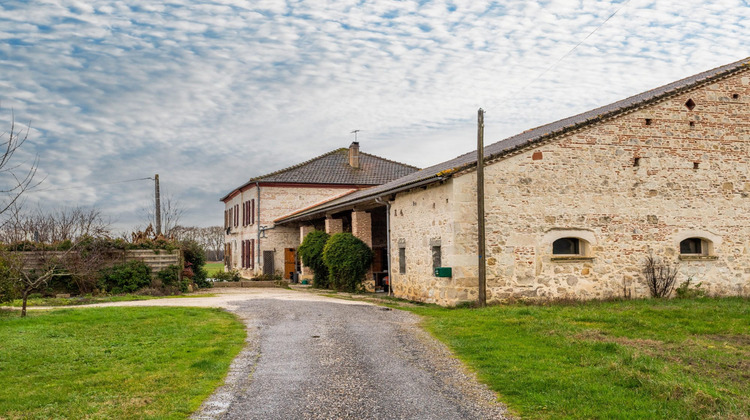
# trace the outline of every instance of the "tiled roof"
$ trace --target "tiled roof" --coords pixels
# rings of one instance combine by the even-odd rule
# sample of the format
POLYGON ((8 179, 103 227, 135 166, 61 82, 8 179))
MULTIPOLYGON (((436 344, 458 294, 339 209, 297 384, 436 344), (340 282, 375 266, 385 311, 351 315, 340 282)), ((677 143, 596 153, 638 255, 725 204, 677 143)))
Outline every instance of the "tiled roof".
POLYGON ((418 170, 419 168, 389 160, 365 153, 359 152, 359 168, 354 168, 349 165, 349 148, 340 148, 302 163, 275 172, 249 179, 251 182, 300 183, 325 184, 366 185, 379 185, 402 177, 418 170))
POLYGON ((349 148, 340 148, 296 165, 261 176, 254 177, 222 198, 221 202, 226 199, 234 192, 256 182, 265 183, 329 184, 336 185, 349 185, 366 186, 379 185, 405 176, 419 170, 419 168, 365 153, 359 151, 359 168, 352 168, 349 163, 349 148))
MULTIPOLYGON (((658 101, 736 73, 750 69, 750 57, 701 73, 577 115, 529 130, 484 147, 485 160, 491 160, 521 148, 526 147, 615 116, 620 114, 658 101)), ((430 167, 420 170, 388 183, 362 190, 322 205, 315 209, 310 209, 291 218, 296 219, 321 211, 353 204, 388 195, 413 186, 438 181, 454 172, 476 166, 476 150, 430 167)))

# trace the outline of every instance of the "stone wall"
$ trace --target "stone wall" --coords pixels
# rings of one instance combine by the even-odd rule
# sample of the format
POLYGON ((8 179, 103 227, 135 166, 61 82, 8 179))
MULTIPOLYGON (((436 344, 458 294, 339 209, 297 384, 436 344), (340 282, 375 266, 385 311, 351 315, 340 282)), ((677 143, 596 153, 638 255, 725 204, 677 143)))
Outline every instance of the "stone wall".
POLYGON ((417 190, 411 193, 399 194, 391 207, 391 267, 389 272, 395 296, 403 298, 441 304, 450 304, 458 300, 468 300, 471 294, 476 297, 476 290, 470 291, 462 286, 464 272, 458 278, 454 272, 454 278, 440 278, 434 276, 432 251, 432 245, 440 240, 442 266, 453 266, 463 262, 462 250, 455 249, 453 242, 454 226, 452 222, 455 205, 452 201, 453 182, 417 190), (406 273, 400 273, 401 256, 401 247, 406 260, 406 273))
MULTIPOLYGON (((629 293, 634 297, 649 296, 641 271, 644 260, 650 253, 679 267, 678 284, 689 278, 702 283, 710 295, 750 295, 750 124, 750 77, 746 72, 591 126, 489 164, 485 168, 488 296, 490 302, 511 298, 613 298, 629 293), (563 257, 552 254, 552 242, 562 237, 577 237, 588 250, 584 255, 563 257), (698 236, 712 244, 711 256, 680 255, 680 240, 698 236), (691 110, 685 105, 690 98, 696 106, 691 110)), ((455 176, 443 186, 398 195, 392 207, 392 241, 394 272, 398 270, 398 239, 406 243, 407 274, 393 276, 397 296, 448 305, 476 297, 476 218, 475 171, 455 176), (453 266, 453 280, 431 277, 428 240, 436 236, 442 237, 444 266, 453 266)))

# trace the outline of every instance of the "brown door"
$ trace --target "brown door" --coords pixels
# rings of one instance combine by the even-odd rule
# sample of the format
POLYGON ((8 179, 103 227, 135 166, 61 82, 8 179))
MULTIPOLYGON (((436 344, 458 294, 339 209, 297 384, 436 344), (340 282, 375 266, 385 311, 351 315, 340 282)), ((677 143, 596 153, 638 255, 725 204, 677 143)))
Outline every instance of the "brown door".
POLYGON ((291 279, 291 274, 296 270, 296 266, 295 257, 296 257, 294 248, 286 248, 284 253, 285 257, 284 272, 284 279, 291 279))

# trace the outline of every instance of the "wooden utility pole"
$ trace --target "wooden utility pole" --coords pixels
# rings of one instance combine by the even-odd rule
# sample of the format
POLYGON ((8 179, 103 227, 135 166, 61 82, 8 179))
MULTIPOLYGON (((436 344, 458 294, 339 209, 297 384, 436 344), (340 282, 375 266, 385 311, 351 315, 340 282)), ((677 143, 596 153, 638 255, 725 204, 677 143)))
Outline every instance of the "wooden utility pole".
POLYGON ((160 198, 159 175, 155 174, 154 180, 155 180, 155 226, 157 236, 161 234, 161 215, 160 198))
POLYGON ((485 241, 485 222, 484 199, 484 159, 483 146, 484 124, 484 111, 480 108, 478 112, 477 160, 477 207, 478 229, 478 285, 479 289, 478 294, 478 302, 481 307, 486 306, 486 276, 485 241))

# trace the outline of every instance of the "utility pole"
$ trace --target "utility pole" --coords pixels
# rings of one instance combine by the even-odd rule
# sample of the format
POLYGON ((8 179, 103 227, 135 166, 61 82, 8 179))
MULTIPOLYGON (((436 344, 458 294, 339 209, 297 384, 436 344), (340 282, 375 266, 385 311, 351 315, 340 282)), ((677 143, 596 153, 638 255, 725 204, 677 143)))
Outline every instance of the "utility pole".
POLYGON ((159 175, 155 173, 154 181, 155 179, 155 224, 156 234, 158 237, 161 233, 161 215, 160 198, 159 175))
POLYGON ((485 246, 485 222, 484 199, 484 159, 483 146, 484 124, 484 111, 480 108, 478 112, 477 160, 477 207, 478 229, 478 285, 479 289, 478 294, 479 306, 482 307, 486 306, 486 269, 485 246))

